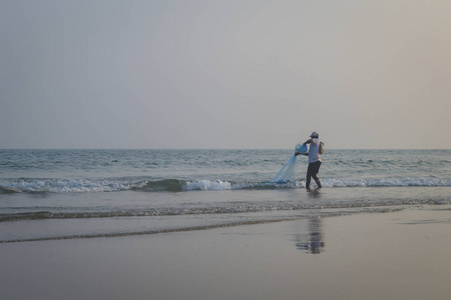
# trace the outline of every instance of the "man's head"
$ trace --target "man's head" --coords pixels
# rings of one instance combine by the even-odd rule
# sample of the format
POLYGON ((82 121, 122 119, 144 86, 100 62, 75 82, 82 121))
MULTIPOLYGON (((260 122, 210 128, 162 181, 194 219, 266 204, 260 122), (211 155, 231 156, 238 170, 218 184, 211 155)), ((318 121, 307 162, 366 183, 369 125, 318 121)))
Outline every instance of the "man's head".
POLYGON ((319 134, 316 132, 311 132, 313 133, 309 136, 312 138, 319 138, 319 134))

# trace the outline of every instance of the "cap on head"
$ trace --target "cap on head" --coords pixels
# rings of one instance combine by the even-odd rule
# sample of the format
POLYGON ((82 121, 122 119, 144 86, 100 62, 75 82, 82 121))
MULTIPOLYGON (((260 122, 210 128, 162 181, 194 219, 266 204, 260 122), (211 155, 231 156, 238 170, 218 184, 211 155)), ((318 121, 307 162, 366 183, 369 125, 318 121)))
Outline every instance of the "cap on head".
POLYGON ((320 135, 316 132, 311 132, 313 133, 309 136, 313 138, 318 138, 319 136, 320 135))

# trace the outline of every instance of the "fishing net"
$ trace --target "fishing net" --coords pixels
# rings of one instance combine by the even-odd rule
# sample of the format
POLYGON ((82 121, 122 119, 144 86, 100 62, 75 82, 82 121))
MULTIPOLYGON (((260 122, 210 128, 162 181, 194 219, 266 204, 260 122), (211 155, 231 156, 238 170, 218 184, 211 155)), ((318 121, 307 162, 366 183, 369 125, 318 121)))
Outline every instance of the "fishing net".
POLYGON ((281 183, 285 183, 288 181, 292 180, 293 176, 294 169, 296 164, 296 157, 294 154, 285 164, 281 169, 270 182, 281 183))
MULTIPOLYGON (((275 177, 270 180, 270 182, 279 183, 285 183, 292 180, 296 164, 296 155, 293 155, 285 164, 281 169, 275 176, 275 177)), ((306 153, 307 151, 307 146, 305 145, 296 145, 295 150, 296 153, 306 153)))

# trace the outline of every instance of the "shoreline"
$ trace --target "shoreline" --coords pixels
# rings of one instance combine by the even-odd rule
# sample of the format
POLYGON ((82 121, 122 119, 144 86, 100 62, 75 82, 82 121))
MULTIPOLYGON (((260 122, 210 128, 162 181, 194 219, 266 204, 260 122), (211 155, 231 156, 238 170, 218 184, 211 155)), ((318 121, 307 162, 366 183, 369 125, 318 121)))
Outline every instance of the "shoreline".
POLYGON ((295 210, 284 210, 257 212, 249 212, 226 214, 212 214, 168 216, 149 216, 110 218, 41 219, 4 222, 0 230, 0 244, 79 239, 106 238, 161 234, 165 233, 199 231, 220 228, 263 224, 299 220, 305 220, 320 217, 328 217, 367 213, 381 213, 398 211, 405 209, 406 205, 396 206, 355 207, 341 208, 330 208, 295 210))
POLYGON ((447 252, 451 246, 450 217, 451 205, 423 205, 398 211, 381 213, 366 213, 217 228, 193 231, 182 231, 143 235, 102 238, 59 240, 0 244, 0 248, 5 258, 0 287, 5 298, 12 299, 34 298, 39 299, 79 299, 84 298, 107 299, 291 299, 422 299, 426 297, 436 299, 448 299, 451 292, 448 282, 451 277, 451 261, 447 252))

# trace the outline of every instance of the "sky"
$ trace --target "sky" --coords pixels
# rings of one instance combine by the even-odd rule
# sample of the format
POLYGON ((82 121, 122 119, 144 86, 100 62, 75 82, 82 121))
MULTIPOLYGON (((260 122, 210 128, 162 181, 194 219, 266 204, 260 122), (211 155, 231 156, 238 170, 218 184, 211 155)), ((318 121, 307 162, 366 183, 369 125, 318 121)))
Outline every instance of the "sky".
POLYGON ((2 0, 0 7, 0 148, 115 149, 143 148, 148 149, 288 149, 307 139, 313 130, 318 132, 327 149, 451 149, 451 18, 451 2, 447 0, 324 0, 320 1, 288 0, 205 0, 127 0, 39 0, 2 0))

